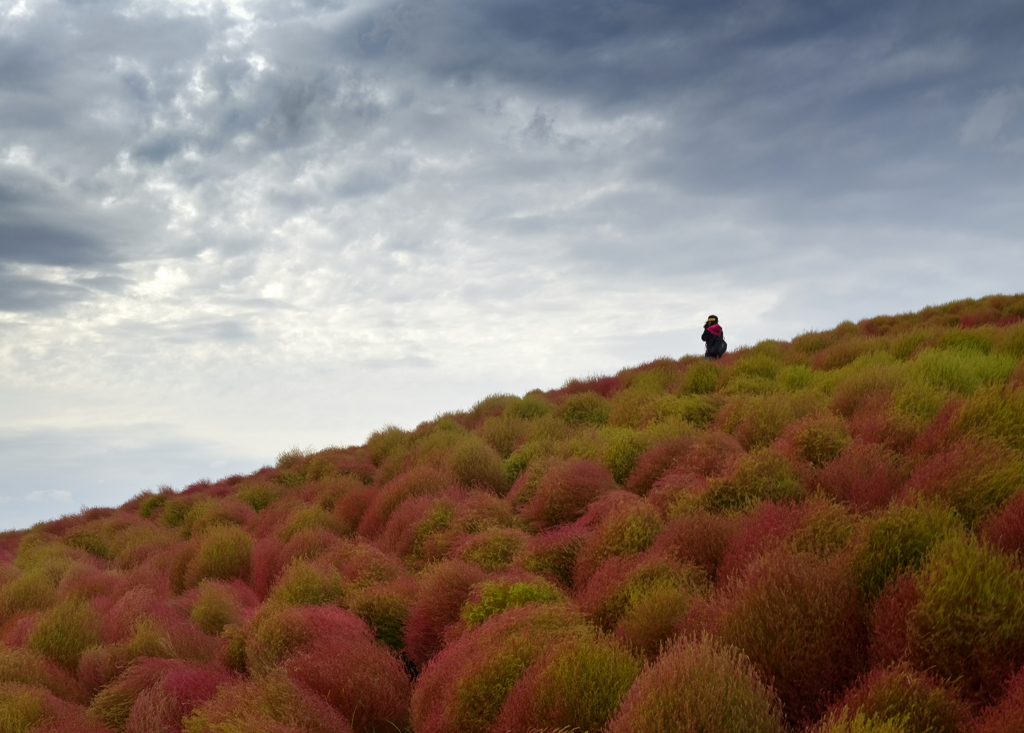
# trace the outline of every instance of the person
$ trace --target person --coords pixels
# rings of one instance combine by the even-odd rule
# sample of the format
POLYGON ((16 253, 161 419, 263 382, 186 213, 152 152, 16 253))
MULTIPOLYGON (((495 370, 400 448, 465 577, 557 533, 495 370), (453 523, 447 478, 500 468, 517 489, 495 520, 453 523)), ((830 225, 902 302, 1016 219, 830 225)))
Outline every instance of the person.
POLYGON ((723 337, 723 331, 718 322, 718 318, 714 315, 709 315, 704 326, 704 331, 701 338, 706 344, 706 349, 705 358, 711 360, 716 360, 725 354, 727 349, 727 344, 723 337))

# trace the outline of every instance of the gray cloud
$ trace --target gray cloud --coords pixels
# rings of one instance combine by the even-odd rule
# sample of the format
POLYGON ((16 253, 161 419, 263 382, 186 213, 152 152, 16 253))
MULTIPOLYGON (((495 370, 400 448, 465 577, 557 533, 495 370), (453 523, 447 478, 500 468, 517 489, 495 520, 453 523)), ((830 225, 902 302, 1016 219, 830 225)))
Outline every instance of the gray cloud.
POLYGON ((524 0, 231 1, 62 3, 0 0, 0 353, 9 408, 0 430, 147 420, 269 454, 296 441, 357 442, 379 424, 470 404, 489 390, 559 385, 565 378, 701 348, 687 324, 717 311, 737 344, 960 297, 1020 288, 1023 183, 1024 14, 1014 2, 881 2, 598 0, 586 4, 524 0))

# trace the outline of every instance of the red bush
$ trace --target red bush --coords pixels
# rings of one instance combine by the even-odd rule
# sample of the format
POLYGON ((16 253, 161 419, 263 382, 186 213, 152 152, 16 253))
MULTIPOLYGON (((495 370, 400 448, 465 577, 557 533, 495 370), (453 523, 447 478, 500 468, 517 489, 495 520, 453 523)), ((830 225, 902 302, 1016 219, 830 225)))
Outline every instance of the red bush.
POLYGON ((649 492, 657 480, 676 464, 685 453, 695 445, 696 439, 690 436, 673 439, 653 445, 638 460, 626 483, 626 488, 631 491, 642 496, 649 492))
POLYGON ((405 728, 408 721, 410 683, 401 661, 376 642, 361 635, 340 636, 323 635, 308 648, 289 657, 282 666, 288 676, 327 699, 351 723, 354 730, 368 732, 405 728))
MULTIPOLYGON (((392 513, 402 502, 415 497, 436 494, 454 484, 454 479, 449 473, 428 465, 417 466, 398 476, 377 491, 359 522, 358 533, 364 537, 376 538, 383 530, 392 513)), ((339 506, 345 502, 344 498, 339 506)))
POLYGON ((225 668, 184 663, 168 665, 160 679, 137 695, 125 727, 126 733, 176 733, 181 730, 182 721, 195 707, 214 696, 219 686, 232 678, 225 668))
POLYGON ((968 733, 1021 733, 1024 729, 1024 670, 1020 670, 1008 681, 1006 693, 1000 700, 982 711, 967 728, 968 733))
POLYGON ((1024 554, 1024 491, 1014 495, 999 512, 986 519, 979 528, 979 534, 989 543, 1003 551, 1011 554, 1016 553, 1024 554))
POLYGON ((486 574, 476 566, 457 560, 441 562, 423 577, 421 591, 411 608, 406 627, 406 654, 413 663, 422 666, 442 648, 444 643, 443 631, 448 625, 458 621, 461 609, 473 585, 484 579, 486 574))
POLYGON ((906 733, 959 733, 969 714, 968 706, 951 690, 937 682, 928 675, 903 664, 884 668, 876 668, 859 680, 831 709, 837 717, 845 707, 852 714, 860 713, 867 719, 876 721, 903 720, 906 733))
POLYGON ((530 604, 493 616, 446 647, 433 658, 418 678, 413 691, 411 714, 412 729, 420 733, 488 733, 495 722, 510 691, 526 669, 545 651, 554 644, 575 634, 587 633, 579 614, 565 604, 530 604))
POLYGON ((728 546, 725 550, 719 570, 719 574, 723 579, 742 573, 749 563, 758 560, 760 556, 779 547, 792 537, 805 521, 808 511, 806 504, 785 503, 779 504, 766 501, 758 505, 752 513, 737 518, 734 532, 728 546))
POLYGON ((841 455, 818 472, 816 479, 818 486, 828 494, 859 510, 867 510, 884 507, 896 494, 905 477, 895 454, 883 446, 855 440, 841 455))
POLYGON ((872 664, 876 666, 899 663, 905 659, 909 648, 908 621, 919 600, 916 577, 913 573, 904 573, 890 582, 873 605, 871 622, 873 631, 870 652, 872 664))
POLYGON ((535 494, 521 510, 522 517, 542 528, 571 522, 581 516, 589 504, 604 492, 615 491, 618 487, 610 472, 604 467, 593 461, 581 459, 570 459, 551 466, 540 481, 535 494))
POLYGON ((713 581, 716 578, 726 550, 736 529, 736 521, 731 517, 698 510, 692 513, 680 516, 668 523, 655 541, 653 553, 662 556, 668 555, 683 563, 691 563, 703 569, 713 581))
POLYGON ((554 528, 529 539, 516 558, 519 565, 526 571, 541 575, 566 587, 572 587, 574 570, 580 552, 590 531, 578 523, 554 528))
POLYGON ((830 697, 840 691, 866 667, 868 641, 864 616, 850 568, 842 556, 824 560, 810 555, 781 552, 767 555, 749 566, 740 578, 711 600, 708 616, 710 628, 725 642, 741 648, 779 694, 788 716, 793 720, 805 721, 819 717, 830 697))

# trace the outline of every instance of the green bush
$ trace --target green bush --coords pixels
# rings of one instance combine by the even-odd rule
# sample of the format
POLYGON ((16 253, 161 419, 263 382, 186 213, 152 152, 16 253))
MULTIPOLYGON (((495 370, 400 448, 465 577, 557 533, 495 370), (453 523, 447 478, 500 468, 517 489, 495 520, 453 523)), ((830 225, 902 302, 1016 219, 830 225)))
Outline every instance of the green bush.
POLYGON ((854 563, 858 587, 865 597, 872 600, 878 597, 887 583, 901 573, 919 569, 929 550, 944 537, 960 529, 962 523, 947 509, 937 504, 921 503, 916 505, 896 505, 890 507, 876 519, 870 522, 864 542, 858 550, 854 563))
POLYGON ((249 506, 255 511, 259 512, 275 500, 280 497, 281 493, 280 487, 268 481, 254 481, 242 483, 238 488, 235 494, 236 499, 249 506))
POLYGON ((795 453, 801 458, 820 468, 836 458, 849 443, 851 439, 846 422, 840 417, 833 415, 826 415, 805 421, 798 425, 791 439, 795 453))
POLYGON ((199 585, 199 592, 190 612, 190 617, 204 633, 215 635, 221 633, 227 625, 240 624, 243 618, 240 607, 230 591, 222 585, 214 581, 205 581, 199 585))
POLYGON ((467 487, 487 489, 502 497, 509 489, 502 459, 494 449, 477 436, 471 434, 455 445, 451 459, 451 469, 456 478, 467 487))
POLYGON ((373 465, 379 467, 391 455, 407 447, 411 437, 409 433, 394 425, 390 425, 370 434, 366 444, 373 465))
POLYGON ((1004 390, 997 387, 984 387, 977 390, 966 402, 954 421, 954 431, 960 435, 975 436, 983 438, 994 438, 1017 450, 1024 450, 1024 389, 1004 390))
POLYGON ((29 638, 29 648, 41 654, 62 667, 70 671, 76 670, 80 657, 86 649, 99 643, 102 620, 89 603, 78 599, 70 599, 61 602, 40 616, 29 638))
POLYGON ((718 383, 720 375, 720 370, 718 366, 705 360, 690 367, 685 374, 682 389, 682 394, 693 394, 702 395, 714 392, 718 383))
POLYGON ((912 363, 912 373, 931 385, 967 396, 983 385, 1002 384, 1008 379, 1016 363, 1016 359, 1006 354, 994 354, 988 355, 971 350, 961 349, 926 349, 920 353, 912 363))
POLYGON ((457 556, 461 559, 482 569, 487 572, 491 572, 507 568, 511 563, 515 554, 524 547, 528 539, 528 535, 519 529, 497 527, 488 529, 467 539, 467 541, 457 549, 457 556))
POLYGON ((302 505, 293 511, 285 523, 279 534, 282 541, 287 542, 301 532, 313 529, 323 529, 340 537, 348 536, 351 532, 347 524, 328 511, 317 505, 302 505))
POLYGON ((554 730, 597 731, 602 730, 641 671, 641 664, 630 652, 617 643, 596 634, 588 634, 556 645, 535 662, 513 688, 492 730, 554 730))
POLYGON ((237 578, 247 581, 249 577, 253 539, 242 527, 232 526, 220 526, 213 528, 200 537, 195 555, 189 561, 184 578, 187 587, 193 587, 205 579, 215 579, 227 580, 237 578))
POLYGON ((595 425, 603 425, 608 422, 610 415, 610 408, 608 400, 593 392, 583 392, 568 396, 560 406, 555 414, 570 426, 595 425))
POLYGON ((696 731, 734 731, 746 733, 785 733, 785 728, 777 695, 762 680, 747 658, 736 649, 724 645, 712 637, 704 636, 685 639, 663 653, 654 664, 643 671, 625 697, 620 709, 607 728, 608 733, 692 733, 696 731))
POLYGON ((625 483, 636 464, 648 447, 648 442, 643 434, 631 428, 620 428, 608 427, 601 430, 601 440, 600 459, 602 464, 610 470, 615 479, 620 485, 625 483))
POLYGON ((397 652, 404 648, 406 624, 409 618, 412 599, 410 593, 404 591, 398 586, 392 584, 372 586, 355 592, 348 603, 349 609, 366 622, 373 631, 376 639, 397 652))
POLYGON ((549 414, 552 410, 551 405, 541 392, 536 391, 527 393, 522 399, 515 401, 510 401, 506 407, 504 413, 505 417, 520 418, 527 420, 534 420, 549 414))
POLYGON ((508 459, 516 449, 528 438, 530 431, 530 424, 528 420, 522 417, 502 416, 486 418, 480 431, 481 437, 504 459, 508 459))
POLYGON ((510 608, 521 606, 531 603, 550 603, 564 601, 565 595, 552 584, 539 579, 534 581, 514 581, 503 580, 485 581, 476 588, 463 606, 461 613, 462 620, 470 627, 478 625, 489 618, 510 608))
POLYGON ((324 567, 301 560, 293 560, 283 572, 274 585, 268 599, 290 605, 316 605, 339 602, 345 595, 341 577, 334 567, 324 567))
POLYGON ((804 497, 805 492, 792 469, 782 456, 770 450, 758 450, 741 457, 731 476, 712 479, 709 483, 709 490, 699 499, 702 507, 712 511, 749 508, 764 500, 775 502, 798 501, 804 497))
POLYGON ((944 539, 933 548, 918 575, 919 602, 909 616, 908 635, 912 658, 925 668, 950 681, 959 681, 970 696, 979 702, 990 702, 997 697, 1009 675, 1024 663, 1024 572, 1013 560, 978 542, 972 535, 957 534, 944 539))
POLYGON ((13 580, 0 587, 0 623, 4 622, 18 613, 28 611, 40 611, 48 608, 57 601, 56 583, 52 575, 43 568, 37 568, 21 574, 13 580))

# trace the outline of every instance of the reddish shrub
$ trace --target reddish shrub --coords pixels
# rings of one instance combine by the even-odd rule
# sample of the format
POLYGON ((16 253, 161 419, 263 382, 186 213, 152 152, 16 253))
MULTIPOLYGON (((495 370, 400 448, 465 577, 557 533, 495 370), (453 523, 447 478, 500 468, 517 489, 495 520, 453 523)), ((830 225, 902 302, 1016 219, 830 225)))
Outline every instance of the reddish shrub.
POLYGON ((673 438, 669 441, 653 444, 639 459, 626 484, 627 489, 642 496, 647 494, 651 489, 656 481, 660 478, 696 443, 696 438, 689 436, 673 438))
POLYGON ((665 516, 670 519, 691 512, 699 507, 709 489, 708 479, 692 472, 687 467, 672 468, 656 482, 646 497, 665 516))
POLYGON ((767 555, 749 566, 740 578, 712 600, 709 626, 725 642, 741 648, 779 694, 788 716, 794 720, 814 719, 820 715, 829 697, 842 689, 866 667, 867 636, 863 613, 851 571, 841 556, 824 561, 811 555, 780 552, 767 555))
POLYGON ((405 635, 407 656, 413 663, 422 666, 438 652, 444 644, 443 633, 445 627, 459 620, 460 611, 473 585, 479 582, 486 576, 478 567, 458 560, 440 562, 423 577, 420 593, 410 609, 405 635))
POLYGON ((167 667, 161 678, 138 694, 132 707, 125 726, 126 733, 175 733, 181 730, 182 721, 198 705, 214 697, 219 686, 231 680, 231 676, 224 668, 184 663, 177 663, 167 667))
POLYGON ((1024 729, 1024 670, 1020 670, 1008 681, 1006 693, 999 701, 982 711, 967 728, 968 733, 1021 733, 1024 729))
POLYGON ((338 569, 344 581, 358 588, 381 582, 392 581, 405 572, 400 560, 384 552, 378 548, 364 541, 344 541, 321 560, 328 562, 338 569))
POLYGON ((831 496, 847 503, 860 511, 884 507, 893 497, 906 478, 894 453, 883 446, 858 441, 853 442, 838 458, 827 465, 816 476, 818 486, 831 496))
POLYGON ((574 569, 580 552, 590 531, 576 523, 555 528, 530 538, 516 557, 516 561, 524 570, 541 575, 557 582, 566 587, 572 587, 574 569))
POLYGON ((428 465, 422 465, 414 468, 398 476, 377 491, 359 522, 358 533, 366 537, 375 538, 382 532, 393 511, 403 502, 411 498, 439 493, 444 489, 452 485, 454 479, 449 473, 428 465))
POLYGON ((534 604, 508 610, 489 619, 447 646, 433 658, 419 677, 413 691, 411 713, 412 728, 419 733, 440 733, 444 732, 487 733, 494 724, 509 693, 523 673, 540 655, 554 644, 571 636, 587 633, 586 628, 578 614, 565 604, 534 604))
POLYGON ((979 528, 979 533, 986 541, 1003 551, 1011 554, 1016 553, 1024 554, 1024 491, 1014 495, 999 512, 986 519, 979 528))
POLYGON ((933 456, 915 471, 903 489, 903 495, 920 494, 927 497, 940 497, 956 509, 968 526, 998 511, 1024 484, 1024 461, 997 441, 964 440, 954 445, 948 450, 933 456))
POLYGON ((653 550, 654 554, 673 557, 680 562, 692 564, 704 570, 712 581, 716 578, 726 550, 735 531, 735 520, 730 517, 699 510, 680 516, 666 524, 655 541, 653 550))
POLYGON ((252 588, 260 600, 265 599, 276 579, 286 564, 284 556, 282 543, 275 537, 265 537, 257 540, 254 544, 251 556, 252 570, 252 588))
POLYGON ((405 728, 408 721, 410 685, 403 663, 383 647, 364 635, 336 636, 324 636, 319 638, 314 645, 289 657, 282 666, 289 677, 321 695, 351 723, 354 730, 368 732, 405 728))
POLYGON ((806 520, 807 510, 805 504, 762 502, 751 514, 741 516, 735 519, 736 524, 732 538, 724 553, 719 570, 721 577, 727 578, 742 572, 750 562, 755 561, 766 552, 778 548, 793 536, 806 520))
POLYGON ((618 713, 606 729, 610 733, 675 733, 748 731, 752 733, 784 733, 786 728, 783 723, 778 697, 764 682, 745 656, 705 634, 698 638, 685 639, 665 652, 639 676, 626 696, 618 713))
POLYGON ((968 717, 968 708, 954 693, 925 674, 914 670, 905 664, 891 667, 874 669, 849 690, 832 708, 834 718, 844 709, 873 721, 898 720, 906 733, 958 733, 968 717))
POLYGON ((873 631, 870 652, 871 661, 874 666, 883 666, 902 662, 906 657, 909 645, 908 624, 910 616, 919 599, 916 577, 913 573, 904 573, 889 582, 873 605, 871 622, 873 631))
POLYGON ((549 527, 570 522, 581 516, 589 503, 605 492, 617 490, 617 484, 609 471, 596 462, 582 459, 570 459, 551 466, 540 481, 535 494, 521 511, 523 517, 541 527, 549 527))

